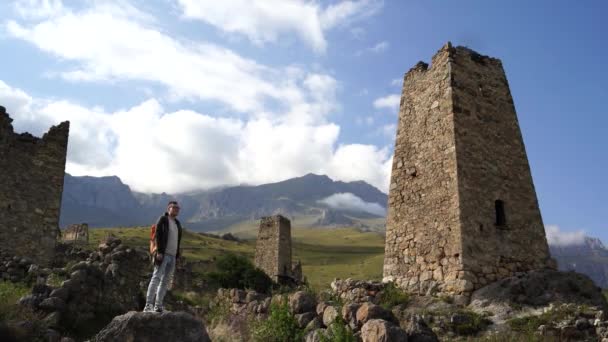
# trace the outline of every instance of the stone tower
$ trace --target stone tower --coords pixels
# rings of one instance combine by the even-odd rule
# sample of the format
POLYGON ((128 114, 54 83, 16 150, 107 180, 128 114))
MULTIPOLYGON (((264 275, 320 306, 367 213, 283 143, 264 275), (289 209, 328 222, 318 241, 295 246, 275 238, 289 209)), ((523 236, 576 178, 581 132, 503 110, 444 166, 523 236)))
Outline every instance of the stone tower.
POLYGON ((547 241, 527 158, 509 86, 500 60, 481 55, 465 47, 453 47, 448 42, 432 59, 431 67, 421 61, 405 75, 400 107, 390 187, 383 275, 385 281, 394 281, 401 287, 416 293, 432 293, 436 291, 458 295, 468 295, 474 290, 516 272, 555 266, 550 258, 547 241))
POLYGON ((268 217, 262 217, 258 234, 255 253, 255 266, 263 270, 273 281, 278 282, 282 281, 282 276, 291 276, 292 266, 291 241, 291 228, 290 221, 286 218, 280 215, 275 215, 268 217))
POLYGON ((69 129, 69 122, 65 122, 53 127, 40 139, 28 133, 17 134, 13 132, 12 121, 4 107, 0 106, 0 250, 9 254, 25 256, 40 264, 48 264, 52 259, 59 229, 58 225, 65 168, 69 129))

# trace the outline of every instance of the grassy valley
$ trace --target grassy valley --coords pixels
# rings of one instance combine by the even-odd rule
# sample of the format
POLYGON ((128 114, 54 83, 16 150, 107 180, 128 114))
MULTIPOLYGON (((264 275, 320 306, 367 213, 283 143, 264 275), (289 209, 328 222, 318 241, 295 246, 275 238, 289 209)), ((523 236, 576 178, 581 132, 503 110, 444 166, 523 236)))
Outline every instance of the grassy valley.
MULTIPOLYGON (((372 232, 362 232, 353 228, 306 228, 299 226, 305 220, 301 220, 292 230, 292 241, 293 261, 301 260, 303 268, 303 273, 313 287, 319 289, 327 287, 334 278, 381 279, 384 248, 384 239, 382 235, 372 232)), ((255 236, 259 222, 246 221, 232 227, 231 232, 246 240, 235 242, 207 236, 187 230, 183 237, 182 244, 184 256, 189 260, 210 260, 214 257, 230 252, 246 256, 253 260, 255 249, 255 236)), ((90 247, 94 248, 104 236, 110 233, 115 235, 128 245, 136 247, 147 248, 149 237, 149 227, 135 227, 133 228, 99 228, 90 230, 90 247)))

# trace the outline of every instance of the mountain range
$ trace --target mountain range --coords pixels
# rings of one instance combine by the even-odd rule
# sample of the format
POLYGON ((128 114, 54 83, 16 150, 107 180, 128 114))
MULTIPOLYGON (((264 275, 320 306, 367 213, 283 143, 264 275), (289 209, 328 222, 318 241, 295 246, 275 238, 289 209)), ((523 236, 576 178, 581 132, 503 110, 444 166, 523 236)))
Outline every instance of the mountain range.
POLYGON ((335 181, 326 176, 311 174, 279 182, 254 186, 241 185, 185 194, 149 194, 134 192, 116 176, 102 177, 81 176, 77 177, 65 174, 60 220, 60 227, 73 223, 87 223, 91 227, 107 227, 149 225, 163 212, 169 200, 177 200, 181 207, 180 217, 189 229, 200 231, 216 230, 244 220, 252 220, 275 214, 280 214, 292 218, 298 216, 318 216, 318 225, 343 225, 354 224, 358 218, 383 218, 387 202, 387 195, 364 181, 345 182, 335 181))
POLYGON ((574 271, 588 275, 599 286, 603 288, 608 288, 608 250, 599 239, 590 237, 585 237, 582 243, 571 244, 567 245, 550 245, 550 251, 552 256, 557 260, 559 269, 566 271, 574 271))

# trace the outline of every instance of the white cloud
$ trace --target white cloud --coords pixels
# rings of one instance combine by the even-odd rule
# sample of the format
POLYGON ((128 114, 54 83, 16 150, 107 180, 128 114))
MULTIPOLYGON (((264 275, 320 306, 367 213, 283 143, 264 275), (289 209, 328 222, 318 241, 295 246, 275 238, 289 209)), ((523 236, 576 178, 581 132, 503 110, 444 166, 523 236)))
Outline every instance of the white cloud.
POLYGON ((387 108, 393 110, 398 110, 398 108, 400 104, 401 96, 398 94, 393 94, 378 98, 374 100, 373 105, 374 107, 379 109, 383 108, 387 108))
POLYGON ((386 216, 386 209, 381 205, 377 203, 367 202, 363 200, 357 196, 351 193, 337 193, 318 201, 319 202, 327 205, 331 208, 342 210, 362 211, 381 216, 386 216))
POLYGON ((375 53, 379 53, 385 51, 389 48, 389 43, 385 41, 382 41, 370 48, 370 52, 371 51, 375 53))
POLYGON ((367 48, 366 49, 357 51, 355 55, 360 56, 367 52, 368 53, 374 53, 376 54, 381 53, 385 51, 389 48, 389 44, 387 41, 383 41, 378 43, 371 47, 367 48))
POLYGON ((17 0, 13 5, 17 14, 24 18, 35 19, 46 17, 51 15, 55 15, 64 11, 64 8, 61 0, 17 0))
POLYGON ((325 173, 334 179, 349 181, 364 180, 373 185, 382 191, 388 192, 392 162, 392 156, 389 156, 389 151, 386 147, 380 149, 374 145, 352 144, 347 145, 340 145, 334 153, 331 159, 326 162, 328 166, 325 173))
MULTIPOLYGON (((326 174, 332 178, 345 181, 363 180, 386 192, 388 188, 391 160, 387 150, 368 145, 341 145, 336 147, 340 129, 334 123, 276 121, 266 118, 239 119, 218 118, 188 110, 167 112, 157 100, 151 99, 130 108, 113 112, 87 108, 67 101, 37 99, 0 81, 0 99, 13 119, 16 132, 29 131, 39 136, 52 125, 70 119, 70 133, 66 171, 74 175, 90 175, 95 176, 116 175, 137 191, 174 193, 242 183, 257 184, 278 181, 308 173, 326 174)), ((321 86, 325 83, 311 80, 311 86, 321 86)))
POLYGON ((267 113, 272 106, 277 111, 287 112, 295 107, 306 108, 309 114, 324 115, 333 107, 327 104, 337 83, 330 75, 308 73, 295 67, 270 67, 243 57, 228 49, 212 44, 175 39, 155 27, 155 19, 126 4, 114 5, 93 1, 94 7, 77 11, 62 7, 60 11, 48 11, 47 17, 41 17, 35 8, 30 10, 39 20, 27 20, 20 22, 9 20, 6 25, 6 32, 13 37, 27 41, 64 61, 72 62, 70 70, 51 71, 70 81, 146 81, 166 86, 171 99, 214 100, 238 112, 267 113), (315 102, 323 91, 331 93, 323 95, 323 103, 315 102))
POLYGON ((177 0, 186 18, 197 19, 205 22, 225 32, 243 34, 256 44, 277 41, 281 35, 293 33, 303 40, 317 52, 324 52, 328 46, 324 32, 338 26, 346 26, 353 22, 377 13, 383 5, 383 1, 373 0, 341 1, 323 9, 316 1, 290 0, 231 0, 215 1, 193 0, 177 0))
MULTIPOLYGON (((71 69, 49 71, 74 82, 113 82, 140 81, 146 87, 157 83, 166 87, 171 99, 187 99, 208 104, 222 104, 230 109, 248 114, 226 119, 188 110, 166 111, 156 94, 150 94, 150 99, 125 109, 111 111, 83 106, 73 102, 59 99, 33 98, 22 90, 0 83, 0 99, 14 119, 15 130, 42 134, 52 125, 64 120, 71 122, 66 170, 75 175, 117 175, 135 190, 147 192, 179 192, 241 183, 256 184, 282 180, 312 172, 345 181, 363 180, 387 192, 390 174, 390 157, 388 151, 371 145, 337 145, 340 128, 327 120, 327 115, 340 108, 335 96, 340 86, 332 76, 292 66, 270 67, 240 56, 232 51, 216 45, 176 39, 156 27, 155 19, 121 1, 116 5, 92 0, 92 7, 77 11, 63 6, 46 11, 22 7, 22 21, 7 21, 5 29, 13 37, 30 42, 43 51, 55 56, 71 69)), ((326 28, 339 24, 338 8, 331 17, 324 17, 326 28)), ((354 11, 344 6, 344 12, 354 11)))
POLYGON ((586 235, 584 231, 580 230, 571 232, 562 231, 559 226, 553 225, 546 225, 545 228, 548 244, 554 246, 581 245, 585 243, 585 239, 586 235))
POLYGON ((394 79, 391 81, 391 85, 394 86, 402 86, 403 82, 403 79, 394 79))

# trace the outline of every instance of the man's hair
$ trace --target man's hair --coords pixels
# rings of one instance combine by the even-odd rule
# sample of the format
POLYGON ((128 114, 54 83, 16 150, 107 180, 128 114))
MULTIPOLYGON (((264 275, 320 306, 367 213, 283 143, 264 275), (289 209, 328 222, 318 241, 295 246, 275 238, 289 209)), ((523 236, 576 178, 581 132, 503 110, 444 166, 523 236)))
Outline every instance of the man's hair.
POLYGON ((167 205, 168 207, 172 205, 172 204, 174 205, 178 205, 178 202, 176 201, 169 201, 167 205))

